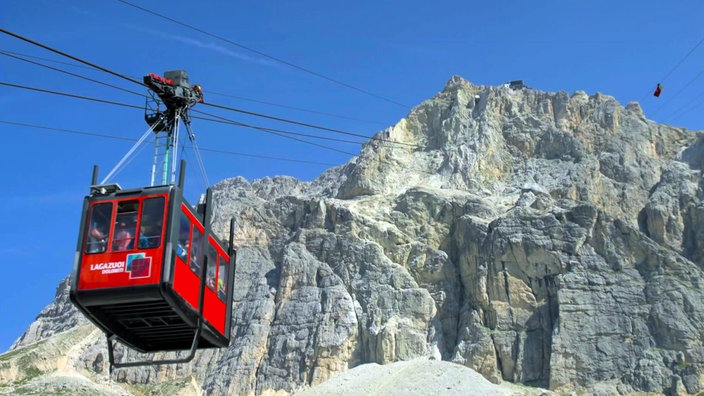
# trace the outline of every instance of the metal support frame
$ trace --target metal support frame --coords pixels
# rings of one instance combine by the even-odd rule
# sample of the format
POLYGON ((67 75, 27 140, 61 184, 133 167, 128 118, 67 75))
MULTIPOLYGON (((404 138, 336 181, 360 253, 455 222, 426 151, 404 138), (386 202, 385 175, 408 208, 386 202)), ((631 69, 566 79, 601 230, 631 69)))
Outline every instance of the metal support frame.
POLYGON ((151 185, 153 186, 158 184, 165 185, 175 183, 178 157, 178 152, 180 121, 186 113, 187 109, 177 108, 179 109, 168 110, 164 113, 166 128, 162 131, 155 130, 154 153, 154 157, 152 166, 151 185), (160 139, 161 134, 166 135, 160 139))
POLYGON ((144 118, 150 128, 108 174, 101 184, 105 184, 129 160, 136 150, 152 132, 155 134, 153 159, 150 186, 175 184, 179 153, 180 125, 182 120, 186 128, 187 135, 193 146, 196 156, 206 187, 210 185, 206 175, 202 159, 195 141, 195 136, 190 125, 189 110, 198 103, 202 101, 202 92, 198 86, 191 87, 188 83, 188 78, 184 71, 173 71, 182 79, 175 82, 153 75, 145 76, 145 82, 148 86, 144 118))

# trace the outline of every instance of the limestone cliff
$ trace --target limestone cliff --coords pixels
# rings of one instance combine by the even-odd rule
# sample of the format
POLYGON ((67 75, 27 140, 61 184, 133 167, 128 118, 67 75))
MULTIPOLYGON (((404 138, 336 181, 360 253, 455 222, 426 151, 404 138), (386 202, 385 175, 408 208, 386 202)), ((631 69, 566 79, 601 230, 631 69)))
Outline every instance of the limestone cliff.
MULTIPOLYGON (((438 95, 414 108, 405 118, 364 145, 359 156, 307 183, 286 176, 249 182, 237 177, 216 184, 216 230, 225 235, 228 217, 236 217, 238 253, 232 346, 225 350, 200 352, 193 364, 170 367, 117 370, 118 383, 159 384, 188 377, 207 394, 257 394, 304 389, 364 363, 384 364, 423 357, 453 361, 475 370, 494 383, 508 381, 565 392, 585 392, 694 394, 704 389, 704 289, 704 177, 704 135, 647 120, 636 102, 623 107, 610 96, 543 92, 527 88, 477 86, 455 76, 438 95)), ((60 289, 57 299, 14 347, 20 350, 24 346, 82 323, 60 289)), ((96 337, 73 366, 88 373, 105 373, 104 341, 96 337)))

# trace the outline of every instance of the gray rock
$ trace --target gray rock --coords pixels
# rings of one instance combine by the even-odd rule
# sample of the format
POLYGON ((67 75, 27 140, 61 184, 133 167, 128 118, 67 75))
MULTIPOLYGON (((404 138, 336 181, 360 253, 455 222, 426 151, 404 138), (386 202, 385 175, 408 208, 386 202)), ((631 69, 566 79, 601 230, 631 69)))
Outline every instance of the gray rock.
MULTIPOLYGON (((199 352, 193 363, 174 367, 118 370, 117 381, 154 386, 190 376, 207 394, 262 394, 275 391, 296 392, 325 381, 353 367, 369 363, 385 364, 419 358, 445 359, 473 369, 494 383, 509 381, 565 393, 618 394, 641 392, 676 394, 701 392, 704 369, 704 293, 704 180, 701 174, 702 134, 648 121, 636 102, 624 107, 604 94, 545 92, 524 88, 476 86, 455 75, 437 96, 419 105, 395 126, 376 134, 388 141, 369 140, 356 158, 308 183, 282 176, 249 182, 241 178, 226 179, 215 186, 215 230, 225 236, 229 218, 235 216, 238 252, 233 319, 233 343, 228 349, 199 352)), ((61 292, 16 345, 18 349, 81 323, 61 292)), ((86 344, 74 366, 89 372, 104 372, 104 340, 86 344)), ((131 357, 132 351, 120 351, 120 357, 131 357)))
POLYGON ((41 311, 30 326, 20 338, 16 340, 10 348, 11 351, 22 346, 28 345, 47 338, 53 335, 90 322, 71 304, 69 299, 70 281, 70 277, 66 277, 57 287, 54 300, 41 311))

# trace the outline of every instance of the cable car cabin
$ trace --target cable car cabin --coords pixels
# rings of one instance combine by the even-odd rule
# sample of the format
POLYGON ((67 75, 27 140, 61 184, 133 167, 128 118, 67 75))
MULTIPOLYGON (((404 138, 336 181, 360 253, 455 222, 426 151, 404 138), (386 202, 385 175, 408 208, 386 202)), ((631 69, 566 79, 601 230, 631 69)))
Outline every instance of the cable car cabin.
POLYGON ((179 187, 171 185, 122 190, 116 184, 106 192, 104 186, 94 186, 93 193, 85 198, 70 294, 72 302, 96 325, 108 335, 141 352, 165 351, 189 349, 197 342, 197 348, 224 347, 229 346, 235 256, 231 242, 228 250, 209 229, 209 206, 211 194, 208 190, 205 207, 200 214, 186 202, 179 187))

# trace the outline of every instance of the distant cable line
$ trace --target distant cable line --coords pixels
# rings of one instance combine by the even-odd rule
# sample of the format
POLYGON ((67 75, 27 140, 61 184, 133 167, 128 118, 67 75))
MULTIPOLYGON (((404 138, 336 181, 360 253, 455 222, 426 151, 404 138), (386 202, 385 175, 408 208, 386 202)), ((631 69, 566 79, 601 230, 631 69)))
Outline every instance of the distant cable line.
POLYGON ((258 103, 283 108, 315 114, 338 118, 354 121, 380 125, 386 125, 385 123, 378 121, 374 121, 368 120, 337 114, 306 109, 297 107, 280 104, 259 100, 244 97, 222 93, 212 91, 208 90, 207 94, 210 94, 227 97, 258 103))
MULTIPOLYGON (((206 102, 202 104, 222 109, 274 120, 293 124, 337 133, 369 139, 385 141, 396 144, 413 147, 419 146, 410 144, 385 140, 336 129, 319 126, 312 124, 300 122, 249 111, 226 106, 219 105, 206 102)), ((144 83, 129 77, 92 63, 22 36, 0 28, 0 32, 7 34, 40 47, 77 61, 83 63, 110 74, 117 76, 126 80, 148 88, 144 83)), ((59 94, 58 92, 6 83, 0 83, 0 84, 50 93, 59 94)), ((77 96, 75 95, 67 94, 64 96, 71 96, 85 99, 86 97, 77 96)), ((100 102, 109 103, 109 101, 94 99, 100 102)))
POLYGON ((135 142, 137 139, 123 137, 119 136, 96 133, 90 132, 86 132, 68 129, 53 127, 44 126, 33 124, 17 122, 10 121, 4 120, 0 120, 0 123, 19 126, 50 130, 66 133, 106 138, 118 140, 129 141, 135 142))
MULTIPOLYGON (((111 104, 125 107, 143 110, 143 107, 122 103, 79 95, 71 94, 63 92, 32 87, 9 83, 0 81, 0 85, 8 86, 23 89, 69 97, 102 103, 111 104)), ((306 141, 302 139, 291 137, 285 137, 287 138, 325 149, 342 153, 353 156, 356 154, 306 141)), ((283 131, 279 132, 269 132, 280 136, 283 134, 297 134, 293 132, 286 132, 283 131)), ((268 128, 264 128, 252 127, 254 128, 263 130, 268 128)), ((231 123, 235 121, 225 119, 231 123)), ((245 123, 241 126, 247 125, 245 123)), ((221 118, 223 117, 215 116, 221 118)))
POLYGON ((290 120, 284 118, 271 116, 263 114, 240 109, 206 102, 203 105, 209 106, 221 109, 264 118, 306 127, 328 131, 335 133, 363 138, 365 139, 378 140, 403 146, 418 147, 417 145, 377 138, 337 129, 329 128, 307 123, 290 120))
POLYGON ((196 110, 192 110, 193 113, 207 115, 213 117, 217 117, 218 119, 194 116, 190 118, 227 124, 266 131, 277 132, 292 135, 307 137, 324 140, 346 143, 355 144, 359 145, 365 143, 363 142, 334 138, 325 136, 321 136, 283 130, 256 126, 228 119, 208 113, 196 110))
POLYGON ((145 95, 137 92, 126 89, 94 79, 83 76, 57 68, 29 60, 0 50, 0 54, 6 56, 10 57, 29 63, 56 71, 82 79, 106 86, 126 92, 140 96, 145 98, 145 95))
POLYGON ((653 114, 653 115, 657 114, 659 111, 676 97, 688 87, 695 81, 703 74, 704 74, 704 69, 702 69, 695 77, 690 80, 680 89, 673 95, 669 97, 667 101, 665 101, 658 109, 657 108, 653 114))
POLYGON ((90 62, 66 53, 43 44, 7 30, 0 28, 0 32, 14 37, 24 41, 40 47, 50 51, 69 58, 97 69, 129 81, 146 87, 147 86, 143 83, 130 77, 117 73, 113 71, 90 62))
POLYGON ((701 98, 704 98, 704 92, 702 92, 687 104, 685 106, 681 106, 667 117, 669 123, 670 123, 690 112, 696 108, 700 107, 704 102, 701 98))
POLYGON ((30 58, 42 60, 49 62, 61 64, 69 66, 82 68, 85 69, 94 70, 94 68, 92 67, 87 66, 74 63, 64 62, 36 56, 10 51, 3 50, 1 51, 10 54, 21 56, 28 58, 30 58))
MULTIPOLYGON (((281 161, 301 163, 310 164, 330 166, 336 166, 341 164, 313 161, 287 158, 272 156, 258 155, 217 149, 199 148, 203 151, 218 153, 249 157, 264 159, 268 159, 281 161)), ((186 148, 190 148, 190 146, 185 146, 186 148)))
MULTIPOLYGON (((39 129, 51 130, 64 133, 74 134, 105 138, 119 140, 129 141, 133 142, 139 140, 136 139, 104 134, 79 131, 68 129, 44 126, 26 123, 15 122, 4 120, 0 120, 0 123, 39 129)), ((318 165, 335 166, 340 164, 302 160, 272 156, 268 156, 252 154, 231 151, 216 149, 200 148, 201 151, 205 151, 219 153, 241 156, 292 162, 313 164, 318 165)), ((189 146, 183 146, 186 148, 192 148, 189 146)))
POLYGON ((138 109, 142 110, 144 107, 140 106, 133 105, 112 101, 94 98, 85 96, 50 90, 16 84, 9 83, 0 81, 0 85, 24 89, 53 94, 63 96, 76 98, 86 100, 115 105, 125 107, 138 109))
POLYGON ((172 22, 209 36, 254 53, 266 58, 279 62, 288 66, 304 72, 340 85, 399 106, 408 109, 411 107, 404 104, 360 88, 340 81, 303 67, 294 64, 279 58, 275 57, 254 49, 220 36, 213 34, 201 29, 156 12, 137 5, 124 0, 116 0, 122 3, 140 10, 149 13, 158 17, 172 22))
MULTIPOLYGON (((143 107, 134 105, 84 96, 57 91, 4 82, 0 81, 0 85, 46 93, 97 102, 138 109, 142 110, 143 107)), ((231 124, 255 129, 267 132, 281 136, 281 134, 296 135, 328 140, 333 140, 335 139, 293 132, 254 126, 226 119, 222 117, 198 111, 193 111, 195 112, 223 119, 225 122, 220 123, 231 124)), ((298 138, 288 137, 290 139, 330 150, 350 155, 355 156, 356 154, 309 142, 298 138)), ((351 143, 362 144, 359 142, 345 141, 343 142, 351 143)), ((205 120, 219 122, 216 120, 203 118, 205 120)), ((405 143, 396 143, 400 145, 405 143)), ((202 118, 200 117, 192 117, 195 118, 202 118)), ((376 139, 384 141, 383 139, 376 139)))
MULTIPOLYGON (((298 138, 293 137, 288 135, 298 133, 287 132, 284 134, 268 128, 256 127, 230 120, 224 118, 219 116, 208 114, 208 115, 216 117, 222 119, 223 121, 212 119, 202 118, 201 119, 235 125, 241 126, 248 127, 267 133, 273 134, 277 136, 301 142, 307 144, 348 155, 355 156, 356 154, 326 146, 314 143, 298 138)), ((199 118, 201 117, 191 117, 194 118, 199 118)), ((313 135, 307 135, 313 137, 313 135)))
POLYGON ((240 113, 254 116, 273 120, 292 124, 302 126, 334 132, 357 137, 369 138, 368 136, 340 130, 319 126, 312 124, 295 121, 279 117, 271 116, 264 114, 249 111, 232 107, 225 106, 211 103, 208 102, 204 102, 203 105, 209 106, 221 109, 240 113))
POLYGON ((288 109, 303 112, 320 115, 336 118, 365 123, 379 125, 388 125, 388 124, 380 121, 376 121, 338 114, 314 110, 272 102, 256 99, 214 91, 206 88, 208 90, 204 93, 209 96, 212 95, 226 97, 256 103, 264 104, 270 106, 288 109))
MULTIPOLYGON (((688 58, 704 41, 704 37, 677 63, 658 83, 664 83, 667 78, 672 75, 675 70, 679 68, 688 58)), ((656 112, 667 104, 667 102, 659 107, 655 112, 656 112)), ((640 101, 643 102, 645 97, 640 101)), ((681 89, 678 93, 682 91, 681 89)))
POLYGON ((668 72, 664 78, 660 80, 661 83, 665 81, 687 58, 703 43, 704 43, 704 38, 702 38, 681 60, 668 72))

